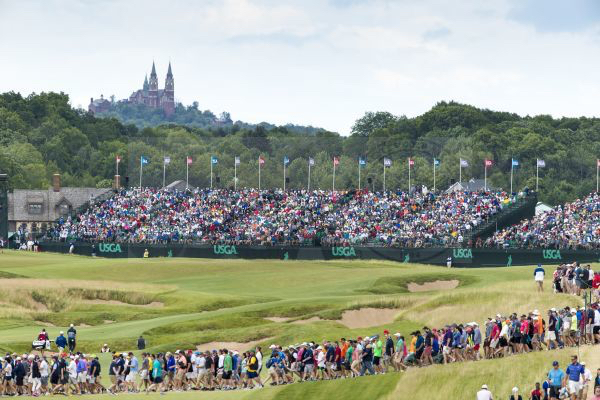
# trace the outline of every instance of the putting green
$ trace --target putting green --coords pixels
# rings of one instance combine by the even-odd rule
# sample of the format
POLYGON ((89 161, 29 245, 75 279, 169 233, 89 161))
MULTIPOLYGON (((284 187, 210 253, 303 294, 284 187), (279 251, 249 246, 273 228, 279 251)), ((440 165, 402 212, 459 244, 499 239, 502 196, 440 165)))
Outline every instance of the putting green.
MULTIPOLYGON (((490 315, 579 304, 580 300, 571 296, 553 294, 547 278, 545 294, 536 293, 533 279, 533 267, 458 269, 375 261, 315 261, 166 259, 106 259, 52 254, 5 251, 0 258, 0 351, 28 351, 33 339, 44 326, 53 338, 71 322, 78 326, 78 349, 87 352, 98 352, 103 342, 118 350, 132 350, 140 334, 147 338, 149 350, 158 351, 193 348, 198 344, 214 342, 257 342, 265 346, 272 343, 287 344, 309 340, 318 341, 380 333, 384 328, 406 334, 425 325, 434 327, 453 322, 481 321, 490 315), (394 318, 388 321, 364 317, 364 321, 351 321, 359 328, 349 329, 341 317, 346 310, 366 308, 395 309, 394 318), (407 284, 439 281, 459 281, 457 288, 411 293, 407 284), (312 318, 312 323, 297 323, 312 318)), ((265 390, 205 394, 211 398, 317 398, 333 391, 343 398, 357 398, 357 392, 373 398, 471 398, 480 381, 466 379, 469 373, 476 379, 486 370, 487 385, 494 383, 495 369, 521 371, 512 364, 523 365, 523 377, 528 377, 526 364, 535 365, 537 377, 553 355, 544 353, 482 362, 416 369, 403 374, 391 374, 343 382, 306 383, 265 390), (464 385, 454 389, 449 397, 440 384, 459 374, 464 385), (416 397, 403 395, 404 388, 420 395, 416 397)), ((552 267, 546 267, 547 277, 551 277, 552 267)))

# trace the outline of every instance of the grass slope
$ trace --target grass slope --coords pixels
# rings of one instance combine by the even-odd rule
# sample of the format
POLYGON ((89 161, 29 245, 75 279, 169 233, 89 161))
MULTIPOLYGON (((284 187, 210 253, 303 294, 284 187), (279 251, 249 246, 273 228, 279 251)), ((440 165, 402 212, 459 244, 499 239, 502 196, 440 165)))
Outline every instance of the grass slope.
MULTIPOLYGON (((170 259, 107 259, 51 254, 39 254, 5 251, 0 258, 0 351, 26 351, 41 328, 45 326, 53 338, 70 323, 78 325, 79 348, 86 352, 97 352, 104 342, 118 350, 132 350, 138 336, 144 334, 152 351, 188 348, 215 341, 258 342, 266 346, 273 342, 282 344, 371 335, 386 328, 406 334, 424 325, 437 326, 451 322, 479 321, 498 312, 520 312, 581 303, 578 298, 550 293, 550 280, 546 281, 547 293, 536 294, 532 278, 533 267, 454 269, 377 261, 313 261, 170 259), (342 312, 364 307, 393 308, 398 311, 395 321, 383 325, 351 330, 341 323, 342 312), (454 279, 459 281, 459 287, 454 290, 412 293, 407 290, 407 284, 454 279), (319 316, 320 321, 303 324, 293 322, 319 316), (290 321, 274 322, 267 317, 288 317, 290 321)), ((231 393, 202 393, 208 398, 292 399, 297 397, 320 398, 467 398, 484 381, 504 392, 506 387, 537 380, 550 359, 559 355, 543 353, 484 362, 414 369, 404 374, 394 374, 350 381, 307 383, 263 390, 231 393)), ((182 398, 197 394, 187 393, 177 395, 182 398)))

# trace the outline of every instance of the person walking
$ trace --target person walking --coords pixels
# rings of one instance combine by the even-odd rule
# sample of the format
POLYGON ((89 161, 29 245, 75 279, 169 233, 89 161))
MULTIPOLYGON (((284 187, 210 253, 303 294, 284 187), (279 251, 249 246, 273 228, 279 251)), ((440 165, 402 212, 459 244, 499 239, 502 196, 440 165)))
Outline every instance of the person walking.
POLYGON ((545 275, 545 271, 540 263, 537 267, 534 271, 534 280, 536 284, 538 293, 539 292, 544 292, 543 287, 545 275))
POLYGON ((68 345, 69 349, 70 352, 73 353, 75 349, 76 345, 76 336, 77 332, 73 324, 70 324, 70 327, 67 332, 68 345))
POLYGON ((550 382, 549 395, 550 400, 560 400, 560 393, 561 389, 565 386, 565 373, 559 367, 559 362, 554 360, 553 364, 553 368, 548 372, 548 378, 550 382))
POLYGON ((142 335, 140 335, 137 341, 137 346, 138 350, 144 350, 146 347, 146 342, 142 335))
POLYGON ((574 354, 571 358, 571 364, 567 368, 565 372, 568 378, 568 382, 567 386, 568 390, 571 400, 577 400, 579 393, 581 390, 581 386, 580 382, 581 378, 585 379, 584 375, 585 369, 578 361, 578 357, 574 354))

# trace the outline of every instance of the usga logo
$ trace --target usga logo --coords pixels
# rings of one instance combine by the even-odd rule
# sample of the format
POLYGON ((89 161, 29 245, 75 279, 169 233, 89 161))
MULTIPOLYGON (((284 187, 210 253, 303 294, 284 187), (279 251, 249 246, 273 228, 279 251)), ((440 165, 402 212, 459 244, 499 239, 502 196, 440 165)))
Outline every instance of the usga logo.
POLYGON ((548 250, 543 250, 543 258, 546 259, 562 259, 561 256, 560 252, 559 250, 555 250, 547 249, 548 250))
POLYGON ((331 250, 333 256, 348 257, 356 257, 356 253, 354 247, 332 247, 331 250))
POLYGON ((458 259, 462 258, 463 259, 472 259, 472 253, 471 249, 468 249, 457 248, 453 249, 453 257, 458 259))
POLYGON ((99 246, 99 251, 105 253, 120 253, 122 252, 121 248, 119 244, 110 244, 100 243, 99 246))
POLYGON ((214 245, 213 248, 214 254, 221 254, 230 255, 234 254, 236 255, 238 254, 235 246, 231 245, 214 245))

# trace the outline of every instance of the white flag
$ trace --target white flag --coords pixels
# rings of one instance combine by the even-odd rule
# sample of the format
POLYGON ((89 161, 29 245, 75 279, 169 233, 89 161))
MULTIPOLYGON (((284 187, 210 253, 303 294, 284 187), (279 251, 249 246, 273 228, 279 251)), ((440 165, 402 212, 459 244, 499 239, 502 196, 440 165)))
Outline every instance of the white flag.
POLYGON ((239 165, 240 165, 240 158, 241 157, 237 156, 235 157, 235 161, 234 161, 236 166, 239 165))
POLYGON ((460 161, 460 166, 463 167, 467 167, 469 166, 468 161, 461 158, 460 161))
POLYGON ((164 157, 164 164, 170 164, 170 157, 164 157))
POLYGON ((537 167, 542 168, 546 167, 545 166, 545 160, 537 159, 537 167))
POLYGON ((392 160, 388 158, 384 158, 384 166, 387 167, 391 167, 392 163, 392 160))
POLYGON ((310 166, 314 166, 315 165, 315 161, 314 158, 310 157, 309 158, 309 164, 310 166))

